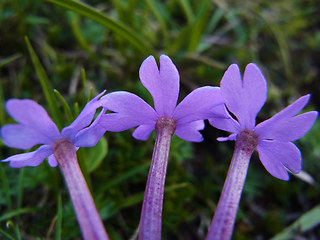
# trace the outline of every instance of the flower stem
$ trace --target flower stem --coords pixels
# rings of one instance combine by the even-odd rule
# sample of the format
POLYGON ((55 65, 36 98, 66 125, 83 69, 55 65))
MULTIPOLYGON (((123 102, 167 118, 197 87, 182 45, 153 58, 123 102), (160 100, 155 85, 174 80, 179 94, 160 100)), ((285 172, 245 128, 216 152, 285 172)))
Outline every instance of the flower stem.
POLYGON ((152 159, 147 182, 144 197, 139 227, 139 240, 161 240, 161 224, 163 201, 164 189, 167 166, 170 147, 171 139, 176 127, 176 122, 172 118, 159 118, 155 127, 156 133, 156 138, 153 153, 152 159))
POLYGON ((245 130, 239 134, 238 134, 235 146, 234 152, 228 172, 218 204, 211 224, 207 235, 206 240, 227 240, 231 239, 232 234, 235 222, 235 220, 241 196, 245 181, 250 160, 252 154, 256 146, 257 139, 253 132, 245 130))
POLYGON ((83 176, 77 161, 76 153, 75 148, 73 144, 67 140, 60 140, 54 144, 53 148, 55 157, 58 162, 64 176, 72 201, 76 214, 78 222, 80 226, 83 237, 86 240, 107 240, 108 237, 103 224, 96 208, 92 197, 83 176))

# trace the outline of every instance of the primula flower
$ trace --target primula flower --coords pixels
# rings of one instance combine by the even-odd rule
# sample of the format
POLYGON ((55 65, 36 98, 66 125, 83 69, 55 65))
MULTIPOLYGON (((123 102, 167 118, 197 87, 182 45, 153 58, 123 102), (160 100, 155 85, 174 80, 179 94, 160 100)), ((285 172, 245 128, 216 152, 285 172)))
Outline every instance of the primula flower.
POLYGON ((223 138, 218 138, 219 141, 235 140, 241 132, 246 131, 257 139, 257 149, 261 162, 270 174, 280 179, 288 180, 289 176, 286 169, 288 169, 293 173, 299 173, 301 169, 301 165, 302 159, 300 150, 292 142, 302 137, 309 131, 316 119, 318 114, 316 111, 312 111, 297 115, 309 101, 310 95, 305 95, 269 119, 256 125, 255 121, 257 114, 264 104, 267 98, 267 86, 266 81, 259 69, 254 63, 247 64, 242 81, 239 68, 236 64, 232 64, 225 73, 221 81, 221 93, 224 99, 227 109, 236 116, 237 120, 231 117, 228 111, 223 111, 226 117, 223 119, 212 118, 208 121, 215 127, 232 133, 229 137, 223 138))
POLYGON ((124 91, 120 91, 107 94, 102 98, 105 102, 107 109, 114 112, 102 116, 100 121, 96 128, 97 132, 101 131, 100 127, 104 128, 109 131, 117 132, 138 126, 132 136, 140 140, 146 140, 154 129, 157 121, 162 117, 173 119, 176 123, 175 134, 182 139, 189 141, 199 142, 204 139, 198 131, 204 129, 204 123, 203 119, 207 119, 210 115, 209 110, 213 107, 222 103, 218 87, 201 87, 193 91, 182 100, 177 107, 177 103, 179 92, 179 74, 177 69, 169 57, 161 54, 160 59, 160 71, 153 56, 149 56, 141 65, 139 73, 140 79, 142 83, 152 95, 155 109, 154 109, 142 99, 134 94, 124 91))
POLYGON ((228 137, 222 138, 218 138, 219 141, 236 140, 235 145, 234 152, 229 169, 215 213, 207 235, 206 240, 227 240, 231 239, 234 224, 251 156, 254 150, 257 149, 261 162, 270 174, 280 179, 288 180, 289 176, 286 169, 294 173, 298 173, 301 169, 301 162, 302 162, 300 150, 291 142, 300 138, 308 132, 317 117, 318 113, 314 111, 301 114, 296 116, 308 102, 310 95, 303 96, 274 116, 256 126, 255 120, 258 113, 266 101, 267 95, 267 88, 266 81, 259 69, 256 65, 251 63, 247 65, 242 81, 238 65, 234 64, 230 66, 224 75, 221 81, 221 94, 224 99, 227 110, 224 106, 213 109, 225 117, 216 117, 217 113, 208 121, 214 126, 219 129, 231 132, 233 133, 228 137), (231 115, 228 110, 238 119, 236 121, 231 115))
POLYGON ((26 166, 38 166, 45 158, 49 157, 48 162, 51 167, 54 167, 58 165, 53 153, 54 144, 64 139, 68 140, 74 145, 77 150, 80 147, 90 147, 94 145, 90 139, 82 136, 89 133, 91 128, 83 129, 88 126, 91 122, 97 109, 102 106, 103 101, 98 99, 106 92, 104 91, 87 103, 82 111, 72 124, 62 129, 61 134, 55 124, 48 115, 44 108, 34 101, 27 99, 11 99, 6 102, 6 110, 19 124, 10 124, 4 125, 1 129, 1 137, 3 141, 7 146, 25 150, 41 143, 41 146, 36 150, 31 152, 14 155, 3 160, 3 162, 10 162, 10 166, 13 167, 18 168, 26 166))
POLYGON ((110 131, 121 131, 138 126, 132 135, 137 139, 146 140, 155 128, 156 133, 156 137, 152 159, 145 191, 139 227, 139 240, 145 240, 150 239, 157 240, 161 240, 161 221, 165 180, 168 159, 172 135, 175 134, 184 140, 198 142, 203 140, 202 136, 200 132, 204 127, 204 120, 211 116, 211 109, 223 104, 218 87, 202 87, 193 91, 188 95, 177 105, 179 90, 179 74, 177 69, 168 56, 162 55, 160 58, 160 70, 153 56, 149 56, 142 64, 139 73, 140 79, 142 83, 152 95, 154 102, 154 109, 139 97, 131 93, 122 91, 108 94, 102 98, 105 102, 107 109, 114 112, 101 116, 99 123, 96 123, 95 130, 90 133, 96 136, 103 133, 103 129, 110 131))
POLYGON ((103 100, 99 99, 105 92, 103 92, 88 102, 82 111, 72 124, 65 128, 60 132, 45 110, 37 103, 31 100, 25 99, 21 100, 15 99, 8 100, 6 104, 7 111, 19 124, 7 124, 1 128, 1 136, 4 143, 8 146, 23 149, 28 149, 36 145, 42 144, 36 151, 14 155, 2 161, 9 162, 11 167, 38 166, 45 158, 49 157, 48 163, 52 167, 59 165, 65 179, 83 236, 84 240, 107 240, 108 237, 87 185, 77 162, 76 151, 79 147, 89 147, 94 146, 100 137, 90 133, 105 110, 103 109, 98 117, 91 123, 97 109, 103 105, 103 100), (84 136, 89 134, 91 138, 84 136))

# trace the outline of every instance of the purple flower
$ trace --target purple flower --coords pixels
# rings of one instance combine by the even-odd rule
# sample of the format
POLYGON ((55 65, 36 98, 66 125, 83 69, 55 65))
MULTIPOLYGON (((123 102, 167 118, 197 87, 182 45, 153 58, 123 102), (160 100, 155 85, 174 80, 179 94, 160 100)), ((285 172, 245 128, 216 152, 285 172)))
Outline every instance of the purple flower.
POLYGON ((98 99, 106 92, 104 90, 102 93, 88 102, 82 111, 72 124, 64 128, 60 133, 56 125, 50 118, 44 108, 34 101, 27 99, 20 100, 18 99, 11 99, 7 101, 6 106, 7 111, 19 124, 10 124, 4 125, 1 129, 1 137, 3 141, 7 146, 25 150, 41 143, 41 146, 36 150, 31 152, 14 155, 3 160, 3 162, 10 162, 10 167, 38 166, 45 158, 49 157, 48 162, 51 167, 57 166, 58 164, 53 154, 54 145, 64 140, 68 140, 75 146, 76 150, 80 147, 89 147, 94 146, 97 140, 94 134, 90 134, 91 130, 91 126, 94 126, 104 111, 100 114, 90 127, 86 128, 91 122, 97 109, 102 106, 102 101, 98 99), (85 138, 89 134, 92 138, 85 138))
MULTIPOLYGON (((179 93, 179 74, 177 69, 169 57, 161 54, 160 59, 160 71, 153 56, 149 56, 141 65, 139 73, 140 79, 142 83, 152 95, 154 102, 154 109, 139 97, 129 92, 121 91, 110 93, 101 98, 105 101, 105 107, 113 112, 102 116, 100 121, 96 127, 96 131, 101 131, 101 126, 108 131, 112 131, 116 132, 121 131, 138 126, 132 136, 140 140, 147 140, 151 133, 155 128, 156 122, 161 118, 166 118, 173 119, 176 124, 175 134, 182 139, 189 141, 200 142, 203 138, 200 132, 204 127, 204 120, 210 116, 210 109, 218 105, 223 103, 218 87, 210 87, 208 86, 199 88, 193 91, 188 95, 177 106, 177 102, 179 93)), ((92 131, 91 134, 99 134, 92 131)))
POLYGON ((236 140, 240 133, 246 134, 248 142, 255 145, 258 152, 260 160, 268 172, 275 177, 285 180, 289 179, 287 169, 296 174, 300 172, 302 160, 300 150, 292 142, 302 137, 309 131, 316 119, 318 114, 316 111, 312 111, 297 115, 309 101, 310 95, 305 95, 269 119, 257 125, 256 126, 255 120, 258 113, 264 104, 267 98, 267 87, 265 79, 258 67, 251 63, 247 65, 242 81, 239 68, 236 64, 232 64, 225 73, 221 81, 221 93, 224 99, 227 109, 236 116, 237 120, 234 119, 225 108, 223 109, 225 117, 221 118, 214 117, 208 120, 216 128, 233 133, 228 137, 222 138, 218 138, 219 141, 236 140))

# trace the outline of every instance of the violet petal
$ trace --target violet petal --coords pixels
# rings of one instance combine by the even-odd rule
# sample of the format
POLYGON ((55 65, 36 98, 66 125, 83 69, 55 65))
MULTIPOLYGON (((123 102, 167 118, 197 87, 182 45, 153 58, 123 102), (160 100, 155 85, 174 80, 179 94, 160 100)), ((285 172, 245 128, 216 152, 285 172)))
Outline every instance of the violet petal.
POLYGON ((35 126, 32 127, 30 126, 18 124, 6 124, 8 125, 4 125, 1 129, 1 136, 4 143, 8 146, 21 149, 28 149, 38 144, 50 144, 51 140, 46 136, 36 130, 35 126))
POLYGON ((154 105, 156 110, 160 115, 165 116, 171 116, 175 108, 177 101, 179 93, 179 75, 178 71, 173 63, 169 57, 165 55, 160 55, 160 72, 156 62, 153 56, 149 56, 142 64, 139 71, 139 76, 142 83, 148 90, 152 96, 154 101, 154 105))
POLYGON ((14 155, 2 160, 2 162, 10 162, 10 167, 18 168, 28 166, 33 166, 31 167, 37 166, 47 157, 53 153, 51 146, 45 145, 41 145, 36 151, 25 153, 14 155))
POLYGON ((49 138, 53 141, 58 140, 60 136, 59 130, 51 119, 48 115, 44 108, 37 103, 31 100, 27 99, 20 100, 18 99, 11 99, 6 102, 6 107, 7 111, 14 119, 20 123, 28 126, 32 128, 36 128, 36 130, 49 138))
POLYGON ((129 92, 120 91, 107 94, 103 98, 106 102, 106 108, 116 113, 111 113, 104 115, 101 119, 101 123, 105 130, 110 131, 121 131, 143 124, 154 124, 157 118, 157 114, 152 107, 139 97, 129 92))
POLYGON ((237 136, 237 133, 234 133, 232 134, 227 137, 219 137, 218 136, 217 141, 223 142, 221 141, 235 141, 237 136))
POLYGON ((224 105, 221 105, 214 107, 211 111, 213 117, 212 117, 208 119, 210 124, 216 128, 222 130, 230 132, 235 133, 239 132, 240 126, 238 122, 234 119, 232 117, 227 110, 224 105))
POLYGON ((243 105, 246 103, 242 103, 243 99, 243 93, 241 76, 239 67, 235 64, 231 64, 227 70, 224 74, 221 80, 220 85, 221 92, 224 99, 226 105, 230 112, 232 112, 237 118, 239 122, 243 121, 244 117, 243 114, 244 116, 243 110, 244 112, 243 105))
POLYGON ((89 127, 85 128, 78 132, 74 139, 74 145, 78 147, 91 147, 95 146, 107 130, 101 125, 101 119, 105 114, 105 110, 103 109, 98 116, 94 121, 89 127))
POLYGON ((198 120, 208 119, 213 114, 209 111, 216 106, 223 104, 223 100, 220 93, 220 89, 217 87, 211 87, 207 86, 205 87, 201 87, 194 90, 183 99, 176 108, 172 117, 177 120, 178 124, 182 124, 192 122, 198 120))
POLYGON ((48 163, 51 167, 55 167, 59 164, 58 163, 53 154, 49 156, 48 159, 48 163))
POLYGON ((257 148, 261 162, 269 173, 275 177, 284 180, 288 180, 289 176, 286 170, 286 168, 295 173, 300 172, 301 168, 301 162, 302 162, 300 150, 291 142, 271 141, 267 140, 259 141, 257 148))
POLYGON ((243 78, 243 96, 245 98, 241 101, 243 104, 243 110, 247 109, 246 112, 243 112, 244 122, 245 126, 250 129, 253 129, 255 125, 255 120, 258 113, 261 109, 265 102, 267 98, 267 84, 265 79, 259 68, 255 64, 251 63, 246 66, 243 78))
POLYGON ((282 141, 294 141, 302 137, 310 130, 316 119, 318 114, 315 110, 310 112, 304 113, 294 117, 288 118, 290 119, 284 118, 285 119, 277 118, 276 120, 272 119, 266 120, 266 124, 260 124, 255 128, 255 132, 259 135, 259 139, 272 139, 282 141))
POLYGON ((135 138, 139 140, 147 140, 152 132, 155 128, 155 127, 154 123, 153 125, 141 125, 136 128, 132 135, 135 138))
POLYGON ((105 105, 103 100, 102 99, 98 99, 107 91, 105 90, 102 92, 87 103, 76 119, 68 126, 63 129, 62 128, 61 135, 64 137, 66 137, 72 140, 78 132, 82 129, 86 127, 91 123, 93 119, 97 109, 102 106, 105 105))
POLYGON ((203 141, 203 137, 201 133, 198 131, 204 129, 205 125, 203 120, 199 120, 194 122, 186 123, 181 125, 177 125, 177 127, 175 133, 178 137, 187 141, 195 142, 199 142, 203 141))

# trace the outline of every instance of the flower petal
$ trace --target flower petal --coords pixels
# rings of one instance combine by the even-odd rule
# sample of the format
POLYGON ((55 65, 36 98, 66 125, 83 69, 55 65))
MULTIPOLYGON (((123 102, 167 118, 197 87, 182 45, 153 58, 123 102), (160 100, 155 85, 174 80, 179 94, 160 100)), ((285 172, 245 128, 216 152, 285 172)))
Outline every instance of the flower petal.
POLYGON ((169 57, 165 55, 160 55, 160 72, 158 69, 157 64, 153 56, 149 56, 142 64, 139 71, 139 76, 142 83, 148 90, 152 96, 154 101, 154 105, 157 112, 162 116, 171 116, 176 106, 177 101, 179 93, 179 74, 177 69, 169 57))
POLYGON ((261 123, 256 127, 255 132, 259 135, 259 139, 270 139, 282 141, 294 141, 302 137, 310 130, 316 119, 319 113, 315 111, 310 112, 304 113, 294 117, 281 119, 279 118, 274 121, 270 119, 265 121, 266 124, 261 123))
POLYGON ((243 95, 244 99, 242 100, 244 107, 245 105, 246 112, 244 116, 245 124, 246 127, 252 129, 255 125, 255 120, 258 113, 266 101, 267 97, 267 84, 265 79, 259 68, 255 64, 251 63, 246 66, 243 78, 243 95))
POLYGON ((302 160, 300 151, 294 144, 290 142, 271 141, 265 140, 261 140, 263 141, 259 141, 257 148, 261 162, 269 173, 275 177, 284 180, 288 180, 289 176, 286 170, 287 167, 291 172, 295 173, 299 173, 301 170, 301 166, 302 160))
POLYGON ((63 129, 62 128, 61 135, 64 137, 66 137, 73 141, 74 138, 79 131, 86 127, 91 123, 93 119, 97 109, 102 106, 105 105, 105 101, 102 99, 98 99, 107 91, 105 90, 102 92, 87 103, 76 119, 68 126, 63 129))
POLYGON ((220 87, 221 85, 221 92, 224 99, 226 105, 230 112, 232 112, 237 118, 239 122, 244 120, 243 119, 244 111, 244 107, 242 103, 243 97, 243 93, 241 76, 239 67, 235 64, 232 64, 227 70, 224 74, 221 80, 220 87))
POLYGON ((205 126, 204 122, 203 120, 199 120, 197 121, 191 122, 179 125, 178 124, 175 133, 178 137, 187 141, 195 142, 199 142, 203 141, 203 137, 199 130, 203 130, 205 126))
POLYGON ((74 145, 78 147, 91 147, 95 146, 107 130, 101 125, 101 119, 105 114, 104 115, 105 110, 103 109, 100 113, 99 115, 89 127, 83 129, 75 136, 74 141, 74 145))
POLYGON ((37 103, 31 100, 27 99, 20 100, 18 99, 11 99, 7 101, 6 106, 7 111, 14 119, 20 123, 28 126, 35 129, 35 130, 48 137, 52 141, 58 140, 60 136, 59 130, 50 118, 44 108, 37 103))
POLYGON ((155 125, 141 125, 139 126, 138 126, 135 130, 132 135, 133 137, 139 140, 147 140, 149 137, 151 133, 155 128, 155 125))
POLYGON ((211 110, 212 114, 213 117, 212 117, 208 119, 210 124, 216 128, 226 131, 234 133, 238 133, 240 128, 240 126, 238 122, 231 116, 225 107, 225 105, 220 105, 215 107, 211 110))
POLYGON ((235 134, 232 134, 227 137, 219 137, 218 136, 217 141, 221 142, 224 141, 236 141, 237 134, 233 133, 235 134))
POLYGON ((211 109, 212 109, 216 106, 223 104, 223 100, 221 96, 220 89, 217 87, 213 87, 207 86, 205 87, 197 88, 185 97, 179 104, 174 111, 173 118, 177 120, 178 125, 192 122, 198 120, 202 120, 210 118, 212 115, 211 109))
POLYGON ((49 156, 48 159, 48 163, 51 167, 55 167, 59 164, 58 163, 56 159, 53 154, 49 156))
POLYGON ((114 131, 116 132, 121 131, 143 124, 154 124, 158 116, 154 109, 143 100, 139 97, 129 92, 120 91, 107 94, 103 98, 106 102, 106 107, 116 113, 110 113, 105 115, 101 117, 101 125, 108 131, 114 131))
POLYGON ((47 157, 52 154, 53 154, 52 148, 50 146, 46 145, 41 145, 36 151, 25 153, 14 155, 3 160, 1 161, 4 162, 10 162, 10 167, 18 168, 28 166, 37 166, 47 157))
POLYGON ((239 68, 236 64, 232 64, 225 73, 221 81, 221 90, 222 94, 225 99, 225 103, 227 107, 237 118, 242 128, 253 129, 255 125, 255 119, 257 114, 266 101, 267 95, 267 90, 266 81, 258 67, 255 64, 251 63, 246 66, 243 81, 241 80, 241 76, 239 68))
POLYGON ((25 125, 17 124, 6 124, 8 125, 4 125, 1 129, 1 137, 4 143, 8 146, 16 148, 24 149, 28 149, 38 144, 51 144, 51 140, 46 136, 39 132, 33 127, 25 125))
MULTIPOLYGON (((269 119, 261 123, 256 126, 255 131, 260 137, 262 139, 281 139, 282 136, 284 139, 288 139, 286 135, 280 136, 281 131, 283 126, 290 131, 289 126, 290 125, 286 126, 286 122, 292 122, 292 124, 299 122, 299 118, 296 120, 289 120, 291 118, 302 110, 309 100, 311 94, 303 96, 290 105, 269 119)), ((306 133, 313 123, 311 119, 316 118, 315 113, 313 113, 308 117, 310 117, 309 121, 310 127, 307 123, 300 131, 300 133, 302 129, 306 133)), ((301 137, 304 135, 302 133, 301 137)), ((294 137, 290 139, 295 139, 294 137)), ((295 126, 290 126, 293 127, 295 126)), ((292 141, 294 140, 289 140, 292 141)))

